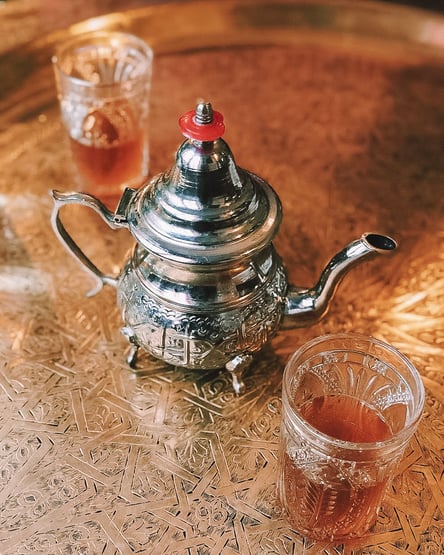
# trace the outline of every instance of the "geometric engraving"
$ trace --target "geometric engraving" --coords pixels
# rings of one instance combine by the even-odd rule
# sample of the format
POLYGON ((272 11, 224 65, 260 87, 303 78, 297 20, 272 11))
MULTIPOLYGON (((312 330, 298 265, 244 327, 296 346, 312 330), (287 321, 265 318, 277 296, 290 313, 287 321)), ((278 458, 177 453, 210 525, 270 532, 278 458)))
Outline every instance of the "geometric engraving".
MULTIPOLYGON (((437 554, 443 552, 444 490, 442 482, 444 307, 443 226, 442 106, 436 92, 442 80, 442 62, 406 45, 402 53, 355 39, 352 47, 328 34, 321 41, 307 30, 291 29, 293 18, 286 23, 298 42, 284 45, 280 27, 266 29, 279 37, 279 45, 192 51, 159 55, 156 60, 156 95, 153 102, 152 172, 165 171, 178 145, 170 107, 190 106, 204 93, 217 97, 230 121, 230 144, 241 162, 274 185, 284 205, 284 219, 275 243, 295 284, 313 283, 325 260, 343 243, 369 229, 381 229, 399 239, 399 252, 354 269, 338 290, 327 318, 311 327, 283 328, 254 358, 244 377, 247 391, 237 398, 227 372, 179 369, 140 353, 137 374, 129 370, 123 358, 127 343, 118 330, 121 323, 114 289, 107 288, 94 298, 84 298, 89 279, 57 242, 49 223, 51 209, 48 188, 72 188, 74 180, 55 102, 36 106, 35 85, 52 84, 46 60, 43 79, 15 75, 21 66, 11 54, 11 98, 4 100, 14 110, 26 109, 27 117, 2 129, 0 201, 0 390, 0 552, 4 555, 39 553, 246 555, 269 554, 336 555, 437 554), (424 415, 404 458, 373 529, 357 544, 333 546, 305 539, 288 525, 276 497, 282 371, 289 355, 307 340, 320 334, 354 330, 388 341, 414 361, 428 390, 424 415), (254 110, 245 110, 244 99, 254 99, 254 110)), ((62 216, 90 257, 115 276, 132 239, 106 227, 74 206, 62 216)), ((237 42, 242 35, 240 11, 225 34, 237 42)), ((142 33, 151 26, 142 17, 136 29, 142 33)), ((215 17, 212 25, 226 20, 215 17)))

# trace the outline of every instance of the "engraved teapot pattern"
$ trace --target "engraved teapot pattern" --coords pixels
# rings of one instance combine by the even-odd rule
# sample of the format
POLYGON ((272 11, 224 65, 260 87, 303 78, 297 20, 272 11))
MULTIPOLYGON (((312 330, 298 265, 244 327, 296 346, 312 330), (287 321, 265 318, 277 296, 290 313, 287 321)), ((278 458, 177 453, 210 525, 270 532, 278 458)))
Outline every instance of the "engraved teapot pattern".
POLYGON ((345 273, 358 262, 396 249, 396 242, 384 234, 366 233, 346 246, 329 261, 314 288, 303 288, 288 284, 285 267, 272 242, 282 220, 281 202, 272 187, 257 175, 237 166, 228 144, 221 138, 225 129, 222 115, 203 101, 180 118, 179 123, 185 140, 177 151, 175 163, 170 170, 156 176, 138 190, 126 188, 115 211, 111 211, 98 199, 85 193, 52 191, 54 202, 52 221, 53 229, 62 243, 97 281, 97 285, 88 295, 96 294, 105 285, 115 286, 123 323, 122 332, 131 344, 126 361, 134 368, 139 347, 170 364, 197 370, 207 370, 225 367, 231 373, 234 392, 241 393, 244 388, 242 375, 254 356, 278 330, 284 317, 289 317, 293 325, 305 325, 325 314, 337 286, 345 273), (135 245, 118 276, 109 276, 102 273, 73 240, 60 219, 60 209, 69 204, 80 204, 96 211, 111 229, 126 228, 135 239, 135 245))

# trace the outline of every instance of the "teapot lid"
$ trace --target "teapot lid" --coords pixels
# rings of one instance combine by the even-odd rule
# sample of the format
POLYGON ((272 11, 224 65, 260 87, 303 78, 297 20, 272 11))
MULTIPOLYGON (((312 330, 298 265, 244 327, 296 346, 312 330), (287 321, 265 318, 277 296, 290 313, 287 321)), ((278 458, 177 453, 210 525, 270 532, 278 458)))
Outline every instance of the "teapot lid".
POLYGON ((229 146, 222 138, 225 128, 222 114, 213 110, 211 104, 202 102, 197 105, 196 109, 185 114, 178 121, 185 139, 176 154, 175 165, 168 171, 155 177, 146 185, 137 191, 127 210, 126 217, 129 229, 137 241, 148 250, 168 259, 193 264, 215 264, 228 262, 237 257, 251 256, 271 242, 277 231, 282 217, 281 204, 275 192, 263 179, 236 165, 229 146))

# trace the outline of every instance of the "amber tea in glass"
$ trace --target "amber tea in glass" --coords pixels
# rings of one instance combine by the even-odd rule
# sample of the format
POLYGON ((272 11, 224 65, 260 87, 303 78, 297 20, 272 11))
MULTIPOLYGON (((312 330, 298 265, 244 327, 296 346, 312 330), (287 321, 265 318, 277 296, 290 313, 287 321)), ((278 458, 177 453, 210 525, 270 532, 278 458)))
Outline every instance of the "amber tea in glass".
POLYGON ((397 465, 410 438, 417 426, 424 404, 424 389, 418 372, 407 358, 391 346, 376 339, 355 334, 338 334, 316 338, 299 349, 290 359, 284 372, 282 397, 283 407, 278 492, 289 523, 299 532, 314 539, 326 541, 342 541, 363 535, 374 523, 384 495, 396 471, 397 465))
POLYGON ((63 122, 69 135, 72 155, 79 180, 78 185, 86 192, 103 199, 120 196, 124 187, 138 187, 148 175, 149 151, 148 115, 153 53, 150 47, 139 38, 127 33, 98 31, 78 35, 59 46, 53 59, 55 75, 63 122))

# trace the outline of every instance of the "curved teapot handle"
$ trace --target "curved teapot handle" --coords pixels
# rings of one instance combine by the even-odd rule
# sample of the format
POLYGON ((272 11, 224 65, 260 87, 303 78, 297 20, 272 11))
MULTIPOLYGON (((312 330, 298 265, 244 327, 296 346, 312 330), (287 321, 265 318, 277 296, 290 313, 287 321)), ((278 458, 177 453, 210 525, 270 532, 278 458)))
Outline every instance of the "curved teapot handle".
POLYGON ((97 267, 84 253, 73 239, 66 229, 61 220, 59 214, 60 209, 65 205, 70 204, 79 204, 90 208, 97 212, 112 230, 121 227, 126 227, 126 219, 120 210, 126 208, 129 199, 131 198, 135 191, 131 189, 126 189, 115 213, 112 212, 93 196, 83 193, 52 191, 52 196, 55 203, 51 218, 51 223, 54 231, 59 239, 69 252, 83 264, 85 268, 94 278, 98 278, 98 282, 96 286, 87 293, 88 297, 95 295, 107 284, 116 287, 118 278, 106 275, 100 271, 97 267))

